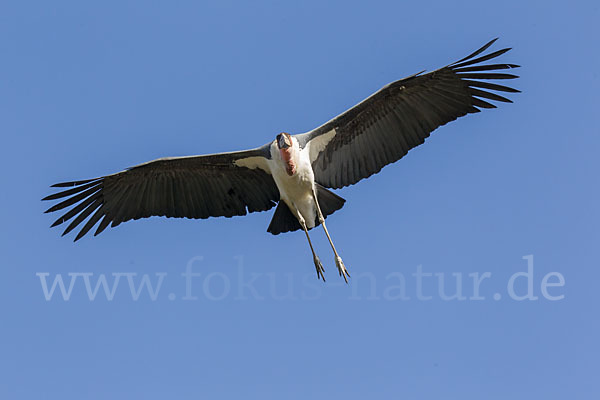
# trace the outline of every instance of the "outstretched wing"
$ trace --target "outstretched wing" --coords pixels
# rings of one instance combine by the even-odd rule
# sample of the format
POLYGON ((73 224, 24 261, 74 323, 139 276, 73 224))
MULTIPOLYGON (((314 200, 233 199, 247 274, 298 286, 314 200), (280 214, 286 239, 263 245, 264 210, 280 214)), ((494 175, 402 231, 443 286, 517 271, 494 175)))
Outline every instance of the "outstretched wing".
POLYGON ((492 92, 520 92, 516 89, 485 81, 489 80, 518 78, 514 75, 489 71, 504 70, 519 67, 513 64, 479 64, 503 54, 511 49, 503 49, 478 57, 498 39, 494 39, 478 50, 463 59, 433 72, 416 74, 388 85, 352 108, 311 132, 295 136, 303 146, 308 145, 316 181, 322 185, 331 188, 339 188, 353 184, 378 172, 385 166, 400 159, 411 149, 423 143, 432 131, 445 124, 469 113, 479 112, 481 108, 496 108, 484 99, 503 102, 512 101, 492 92))
POLYGON ((66 198, 46 211, 69 210, 51 225, 56 226, 74 218, 64 231, 63 236, 83 222, 87 217, 91 216, 74 239, 79 239, 101 220, 95 234, 99 234, 110 224, 114 227, 125 221, 153 216, 197 218, 244 215, 248 212, 264 211, 273 207, 279 199, 279 192, 267 168, 262 167, 270 156, 267 145, 254 150, 200 156, 165 158, 138 165, 118 173, 94 179, 56 184, 51 187, 73 187, 43 198, 48 201, 66 198))

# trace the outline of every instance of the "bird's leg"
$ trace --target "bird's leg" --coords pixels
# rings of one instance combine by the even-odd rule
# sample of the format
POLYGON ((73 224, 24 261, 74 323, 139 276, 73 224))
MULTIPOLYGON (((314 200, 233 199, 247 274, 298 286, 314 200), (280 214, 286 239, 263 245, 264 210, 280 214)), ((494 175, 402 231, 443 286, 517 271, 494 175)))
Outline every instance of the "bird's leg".
POLYGON ((350 275, 347 270, 341 258, 337 252, 332 240, 328 231, 325 223, 325 219, 321 211, 317 198, 316 192, 313 188, 313 197, 316 205, 319 221, 323 227, 330 244, 334 252, 336 265, 338 269, 339 275, 343 277, 346 283, 349 283, 347 278, 351 276, 350 275))
POLYGON ((298 219, 306 235, 310 247, 313 255, 313 259, 317 274, 318 279, 322 278, 325 283, 324 273, 323 275, 324 269, 321 262, 319 258, 316 254, 313 247, 307 228, 305 221, 298 210, 298 219))

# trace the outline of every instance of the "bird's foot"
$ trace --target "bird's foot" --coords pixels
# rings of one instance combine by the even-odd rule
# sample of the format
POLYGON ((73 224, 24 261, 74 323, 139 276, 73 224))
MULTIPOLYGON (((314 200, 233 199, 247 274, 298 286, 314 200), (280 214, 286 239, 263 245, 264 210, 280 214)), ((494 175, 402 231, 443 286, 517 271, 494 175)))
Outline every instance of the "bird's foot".
POLYGON ((314 262, 317 274, 318 279, 322 279, 325 283, 325 278, 323 272, 324 274, 324 269, 322 264, 318 256, 314 255, 314 262))
POLYGON ((336 256, 336 265, 338 269, 339 275, 343 277, 346 283, 348 283, 348 279, 350 276, 341 258, 342 257, 336 256))

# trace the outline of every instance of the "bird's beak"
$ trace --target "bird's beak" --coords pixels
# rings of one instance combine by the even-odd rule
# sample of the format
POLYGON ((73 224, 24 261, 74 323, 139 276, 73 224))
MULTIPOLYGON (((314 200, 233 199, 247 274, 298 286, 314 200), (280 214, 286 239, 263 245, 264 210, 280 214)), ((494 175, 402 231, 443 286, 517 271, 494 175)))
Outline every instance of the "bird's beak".
POLYGON ((277 139, 278 141, 278 145, 279 149, 285 149, 291 146, 291 142, 287 136, 287 135, 280 134, 277 139))

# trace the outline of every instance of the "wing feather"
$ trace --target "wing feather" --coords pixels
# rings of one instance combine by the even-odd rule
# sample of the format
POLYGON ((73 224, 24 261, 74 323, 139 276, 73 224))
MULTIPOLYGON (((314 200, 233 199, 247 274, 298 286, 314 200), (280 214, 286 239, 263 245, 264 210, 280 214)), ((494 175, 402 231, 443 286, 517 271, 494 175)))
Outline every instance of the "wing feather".
POLYGON ((357 105, 312 131, 295 136, 303 147, 315 139, 320 145, 309 147, 316 182, 326 187, 337 188, 351 185, 380 171, 384 166, 400 159, 411 149, 423 143, 433 130, 462 116, 488 108, 497 108, 492 102, 512 102, 511 100, 493 92, 517 93, 516 89, 486 81, 502 79, 515 79, 516 75, 500 72, 488 72, 518 68, 518 65, 501 63, 480 64, 505 54, 510 47, 481 55, 498 39, 494 39, 466 57, 454 63, 429 73, 418 73, 389 84, 357 105), (324 136, 334 130, 334 135, 324 136))
POLYGON ((56 226, 72 219, 62 235, 67 234, 87 220, 75 237, 77 241, 98 224, 94 235, 98 235, 110 225, 114 227, 129 220, 157 216, 197 218, 244 215, 248 212, 264 211, 273 207, 279 199, 279 192, 269 172, 259 167, 250 168, 236 164, 237 161, 252 157, 271 157, 267 145, 257 149, 239 152, 187 157, 161 159, 139 165, 115 174, 93 179, 60 183, 51 187, 69 188, 47 196, 43 200, 63 200, 49 208, 47 213, 67 209, 65 213, 51 225, 56 226))

